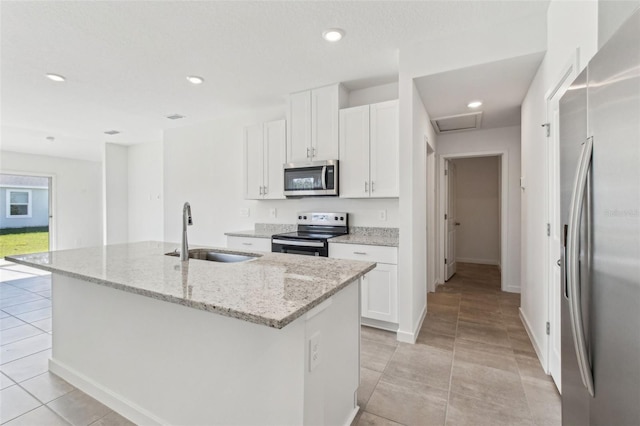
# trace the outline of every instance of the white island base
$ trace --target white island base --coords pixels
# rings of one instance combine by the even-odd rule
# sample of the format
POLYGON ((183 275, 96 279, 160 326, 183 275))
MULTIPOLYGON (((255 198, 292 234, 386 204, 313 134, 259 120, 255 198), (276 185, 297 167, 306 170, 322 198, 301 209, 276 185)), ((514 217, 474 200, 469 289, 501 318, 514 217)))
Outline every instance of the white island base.
POLYGON ((119 290, 53 273, 53 351, 49 370, 137 424, 212 425, 348 425, 357 413, 356 396, 359 380, 359 279, 281 329, 277 329, 119 290), (312 345, 317 346, 315 355, 311 350, 312 345))

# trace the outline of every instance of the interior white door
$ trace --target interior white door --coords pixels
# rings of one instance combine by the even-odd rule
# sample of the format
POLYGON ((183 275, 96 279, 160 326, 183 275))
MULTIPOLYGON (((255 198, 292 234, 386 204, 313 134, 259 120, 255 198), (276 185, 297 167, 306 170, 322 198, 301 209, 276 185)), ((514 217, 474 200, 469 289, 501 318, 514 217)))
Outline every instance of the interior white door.
POLYGON ((290 139, 288 144, 287 159, 288 162, 303 162, 310 161, 311 137, 311 91, 295 93, 290 95, 289 104, 289 117, 290 139))
POLYGON ((311 144, 313 161, 333 160, 338 158, 339 152, 339 89, 338 84, 311 90, 311 144))
POLYGON ((285 199, 284 193, 284 184, 283 165, 286 161, 286 120, 279 120, 270 122, 264 124, 264 183, 263 194, 265 199, 285 199))
POLYGON ((399 162, 398 157, 399 153, 398 100, 373 104, 370 107, 370 197, 399 197, 399 162))
POLYGON ((449 280, 456 272, 456 202, 455 203, 456 197, 456 168, 455 163, 447 160, 445 163, 446 183, 447 202, 446 225, 447 232, 446 269, 446 280, 449 280))
POLYGON ((263 127, 261 123, 255 125, 244 127, 244 146, 245 168, 244 172, 245 178, 245 199, 262 199, 263 185, 263 127))
POLYGON ((370 122, 369 105, 364 106, 349 108, 340 110, 340 141, 339 145, 340 173, 339 191, 341 198, 369 198, 369 138, 370 122))

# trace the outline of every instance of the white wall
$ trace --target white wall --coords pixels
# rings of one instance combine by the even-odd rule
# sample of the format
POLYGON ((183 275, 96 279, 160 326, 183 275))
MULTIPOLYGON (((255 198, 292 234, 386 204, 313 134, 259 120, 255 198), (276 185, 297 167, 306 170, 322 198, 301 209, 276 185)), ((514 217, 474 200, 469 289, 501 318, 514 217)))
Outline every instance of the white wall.
POLYGON ((357 90, 353 90, 349 92, 348 106, 351 107, 359 106, 393 100, 398 99, 398 83, 396 82, 386 84, 362 89, 357 90))
POLYGON ((500 260, 500 246, 499 242, 500 232, 499 216, 500 212, 499 197, 500 193, 499 176, 499 157, 478 157, 472 158, 457 159, 452 161, 456 166, 456 186, 455 190, 456 222, 462 224, 456 228, 456 261, 463 262, 498 265, 500 260))
POLYGON ((110 143, 105 143, 104 151, 103 170, 104 176, 103 180, 104 208, 104 224, 103 228, 105 244, 118 244, 128 242, 129 213, 128 202, 128 149, 126 146, 110 143))
POLYGON ((547 122, 546 105, 547 94, 554 88, 563 75, 565 67, 572 61, 578 49, 578 62, 580 69, 584 67, 597 50, 598 22, 598 1, 579 1, 575 2, 556 0, 551 2, 548 11, 547 53, 526 95, 521 108, 522 120, 522 173, 525 188, 522 192, 522 220, 521 231, 522 235, 521 278, 521 312, 534 340, 534 346, 540 349, 541 362, 545 365, 547 353, 546 324, 548 317, 545 264, 547 238, 546 234, 547 212, 546 179, 546 148, 547 141, 541 124, 547 122))
POLYGON ((18 173, 48 175, 53 175, 54 188, 52 194, 54 198, 53 212, 54 220, 54 239, 52 249, 68 249, 93 246, 98 246, 102 244, 102 167, 100 162, 77 160, 55 157, 0 151, 0 171, 4 173, 18 173))
POLYGON ((155 240, 163 242, 164 222, 163 189, 163 147, 162 143, 151 142, 129 146, 128 151, 128 217, 128 236, 130 242, 155 240))
POLYGON ((516 292, 520 291, 520 252, 521 242, 520 221, 521 217, 520 198, 520 126, 512 127, 462 132, 443 135, 439 135, 437 151, 439 156, 458 155, 472 153, 476 155, 493 155, 499 151, 505 151, 507 155, 507 162, 508 174, 502 178, 507 181, 507 190, 506 199, 508 216, 506 226, 507 231, 505 252, 506 251, 508 265, 503 265, 506 275, 503 287, 509 291, 516 292))

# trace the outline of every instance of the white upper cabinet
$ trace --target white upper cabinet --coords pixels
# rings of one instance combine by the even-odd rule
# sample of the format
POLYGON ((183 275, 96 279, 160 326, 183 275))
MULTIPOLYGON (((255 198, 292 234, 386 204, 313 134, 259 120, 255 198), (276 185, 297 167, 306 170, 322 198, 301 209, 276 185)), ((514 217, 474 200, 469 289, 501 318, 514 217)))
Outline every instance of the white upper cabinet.
POLYGON ((340 110, 340 140, 339 144, 340 172, 340 196, 344 198, 387 198, 399 196, 399 151, 398 104, 396 100, 340 110))
POLYGON ((290 131, 290 140, 288 145, 287 162, 303 162, 329 160, 337 159, 339 154, 338 142, 339 136, 339 110, 345 104, 347 97, 346 91, 341 84, 333 85, 292 94, 290 96, 289 109, 290 131))
POLYGON ((286 159, 286 123, 284 119, 267 123, 244 127, 244 151, 245 199, 284 199, 283 188, 283 165, 286 159))

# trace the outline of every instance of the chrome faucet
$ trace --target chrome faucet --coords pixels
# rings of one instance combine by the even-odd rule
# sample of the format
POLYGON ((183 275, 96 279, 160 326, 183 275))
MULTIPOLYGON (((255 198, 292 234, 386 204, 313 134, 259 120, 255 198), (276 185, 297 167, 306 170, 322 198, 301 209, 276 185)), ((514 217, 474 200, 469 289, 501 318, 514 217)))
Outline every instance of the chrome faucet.
POLYGON ((187 226, 193 225, 191 210, 190 204, 186 201, 183 207, 183 220, 182 243, 180 255, 181 261, 188 261, 189 257, 187 235, 187 226))

